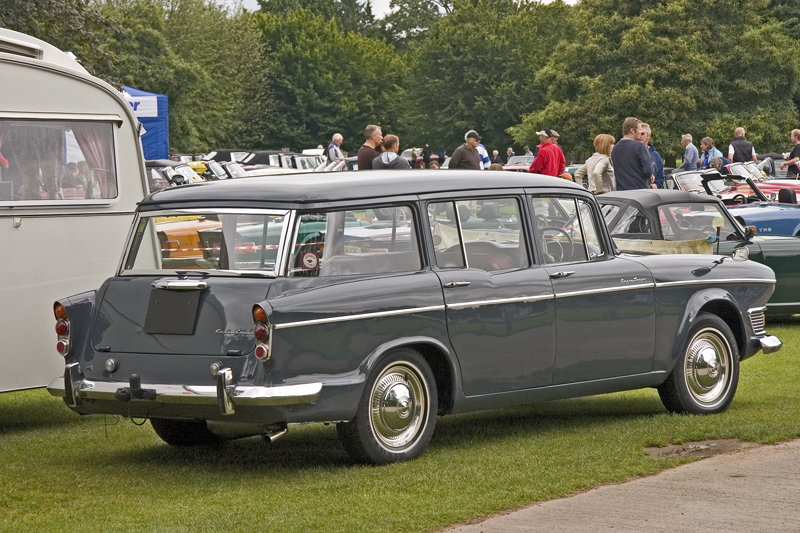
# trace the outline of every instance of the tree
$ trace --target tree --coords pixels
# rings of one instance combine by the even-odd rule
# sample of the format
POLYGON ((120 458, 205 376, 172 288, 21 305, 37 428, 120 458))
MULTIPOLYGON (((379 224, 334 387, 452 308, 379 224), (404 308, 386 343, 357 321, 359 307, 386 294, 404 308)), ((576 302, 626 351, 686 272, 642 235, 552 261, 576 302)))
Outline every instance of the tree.
POLYGON ((442 18, 453 11, 453 2, 448 0, 391 0, 390 5, 391 12, 384 19, 388 40, 400 48, 406 48, 410 42, 421 42, 426 34, 428 29, 442 18))
POLYGON ((275 105, 273 120, 264 127, 264 146, 276 148, 289 147, 297 149, 312 147, 329 142, 334 132, 344 135, 343 150, 356 151, 364 141, 363 132, 368 123, 381 125, 385 132, 398 132, 398 118, 404 111, 405 94, 399 82, 407 76, 405 64, 390 45, 354 32, 346 34, 335 20, 326 19, 300 7, 281 15, 270 13, 259 14, 268 63, 272 66, 271 87, 275 105))
POLYGON ((566 14, 570 7, 560 2, 545 5, 535 2, 504 0, 479 0, 456 2, 454 11, 428 30, 424 42, 409 49, 412 74, 407 87, 413 104, 407 128, 415 141, 433 143, 450 151, 463 142, 463 135, 470 129, 477 129, 491 147, 507 147, 512 140, 506 130, 519 122, 521 115, 543 105, 545 90, 533 86, 534 77, 558 42, 561 34, 570 32, 566 14))
POLYGON ((165 94, 170 98, 170 149, 181 152, 198 152, 226 146, 252 146, 260 142, 261 121, 267 118, 270 100, 265 92, 267 87, 263 49, 252 15, 240 12, 231 14, 210 0, 105 0, 102 10, 120 21, 120 30, 105 36, 104 48, 116 58, 116 71, 122 83, 148 91, 165 94))
POLYGON ((329 20, 335 20, 343 31, 360 33, 366 36, 379 39, 384 36, 384 30, 381 23, 376 20, 372 12, 371 3, 367 0, 360 2, 356 0, 258 0, 263 12, 282 16, 300 7, 329 20))
POLYGON ((105 17, 95 8, 89 5, 88 0, 3 0, 0 4, 0 27, 24 33, 43 40, 63 50, 73 52, 89 72, 95 74, 101 72, 110 73, 113 69, 113 58, 101 48, 99 36, 104 32, 116 30, 115 22, 105 17))
POLYGON ((536 131, 545 125, 557 129, 566 148, 587 147, 598 133, 611 133, 619 137, 621 123, 626 116, 635 116, 651 124, 656 145, 666 154, 681 154, 680 134, 691 133, 697 138, 709 135, 720 145, 732 138, 734 127, 744 126, 757 150, 769 150, 785 141, 786 135, 796 121, 796 112, 792 100, 800 82, 800 63, 798 45, 786 36, 780 22, 759 16, 758 10, 764 3, 757 0, 712 0, 705 2, 686 0, 584 0, 573 10, 576 32, 573 38, 560 44, 536 78, 536 86, 546 91, 547 105, 525 116, 520 124, 511 130, 517 142, 534 142, 536 131))

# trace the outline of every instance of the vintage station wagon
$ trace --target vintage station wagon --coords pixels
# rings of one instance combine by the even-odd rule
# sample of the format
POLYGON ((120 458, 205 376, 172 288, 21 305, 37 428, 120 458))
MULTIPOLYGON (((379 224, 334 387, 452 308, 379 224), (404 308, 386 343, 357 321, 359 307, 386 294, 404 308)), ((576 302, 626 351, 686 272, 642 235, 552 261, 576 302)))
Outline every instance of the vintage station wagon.
POLYGON ((158 191, 141 202, 117 273, 97 290, 58 300, 54 306, 59 351, 66 360, 65 375, 50 382, 49 391, 81 414, 104 413, 148 418, 161 439, 172 445, 198 445, 257 434, 274 440, 295 423, 334 422, 345 449, 356 459, 379 464, 412 459, 424 452, 439 415, 655 386, 668 410, 683 413, 719 413, 729 406, 737 388, 740 359, 780 349, 781 342, 764 331, 764 309, 776 283, 773 271, 758 263, 713 255, 629 256, 616 254, 594 197, 583 188, 560 179, 521 173, 458 171, 375 171, 355 173, 294 175, 206 183, 158 191), (194 217, 199 234, 189 250, 178 248, 187 240, 170 234, 170 227, 185 228, 194 217))

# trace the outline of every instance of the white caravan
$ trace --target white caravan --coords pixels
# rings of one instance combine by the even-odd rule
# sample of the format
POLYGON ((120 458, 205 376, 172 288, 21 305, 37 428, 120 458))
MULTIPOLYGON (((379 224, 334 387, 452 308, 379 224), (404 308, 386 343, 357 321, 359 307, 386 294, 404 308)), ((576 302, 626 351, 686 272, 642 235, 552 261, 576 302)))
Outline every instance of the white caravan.
POLYGON ((6 29, 0 29, 0 363, 0 392, 41 387, 63 371, 64 361, 56 350, 57 336, 54 330, 53 303, 58 298, 94 289, 115 272, 137 202, 146 195, 147 186, 139 136, 139 123, 119 91, 91 75, 67 54, 40 40, 6 29))

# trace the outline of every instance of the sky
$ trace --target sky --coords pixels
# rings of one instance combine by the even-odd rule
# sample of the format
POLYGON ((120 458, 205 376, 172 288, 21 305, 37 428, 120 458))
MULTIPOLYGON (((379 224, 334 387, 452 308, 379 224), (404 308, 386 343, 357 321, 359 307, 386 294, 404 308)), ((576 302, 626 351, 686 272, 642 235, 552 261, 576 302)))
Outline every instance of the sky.
MULTIPOLYGON (((370 0, 372 7, 373 13, 377 18, 381 18, 389 12, 389 8, 390 0, 370 0)), ((260 9, 257 0, 243 0, 243 6, 250 11, 254 11, 260 9)), ((221 0, 230 5, 234 4, 237 0, 221 0)), ((564 0, 568 4, 575 4, 577 0, 564 0)), ((542 0, 546 3, 549 3, 554 0, 542 0)))

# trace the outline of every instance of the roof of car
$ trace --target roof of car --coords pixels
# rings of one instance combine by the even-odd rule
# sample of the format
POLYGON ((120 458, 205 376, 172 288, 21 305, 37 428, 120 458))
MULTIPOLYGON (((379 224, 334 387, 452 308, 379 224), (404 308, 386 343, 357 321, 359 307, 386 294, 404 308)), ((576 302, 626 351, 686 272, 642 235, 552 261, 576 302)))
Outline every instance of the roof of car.
POLYGON ((697 203, 720 202, 717 198, 710 195, 694 193, 680 190, 656 189, 639 189, 641 190, 617 191, 606 193, 598 197, 598 202, 602 204, 607 200, 623 200, 640 204, 644 208, 649 208, 668 203, 697 203))
POLYGON ((156 192, 146 198, 139 205, 145 210, 201 204, 211 206, 227 203, 242 206, 250 204, 256 206, 264 202, 277 204, 298 205, 377 198, 412 196, 453 191, 541 187, 564 188, 586 192, 584 188, 560 178, 525 173, 492 171, 410 170, 387 170, 326 173, 299 173, 261 177, 242 178, 187 185, 156 192))

